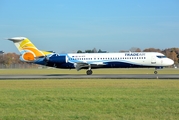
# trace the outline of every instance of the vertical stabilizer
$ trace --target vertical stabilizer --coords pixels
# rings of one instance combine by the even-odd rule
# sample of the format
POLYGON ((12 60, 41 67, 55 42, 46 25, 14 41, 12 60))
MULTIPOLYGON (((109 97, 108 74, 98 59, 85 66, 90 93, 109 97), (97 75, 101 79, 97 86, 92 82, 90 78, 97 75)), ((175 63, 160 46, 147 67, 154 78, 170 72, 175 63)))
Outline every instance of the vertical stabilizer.
POLYGON ((36 56, 37 57, 45 56, 45 53, 37 49, 29 39, 24 37, 14 37, 7 40, 13 41, 15 45, 19 51, 22 55, 22 58, 26 61, 31 61, 35 60, 36 56))

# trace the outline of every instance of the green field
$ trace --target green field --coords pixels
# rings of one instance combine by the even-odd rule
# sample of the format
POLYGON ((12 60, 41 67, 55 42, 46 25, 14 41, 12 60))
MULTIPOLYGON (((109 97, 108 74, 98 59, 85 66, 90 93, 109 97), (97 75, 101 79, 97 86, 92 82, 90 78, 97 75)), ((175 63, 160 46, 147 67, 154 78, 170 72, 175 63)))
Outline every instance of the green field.
MULTIPOLYGON (((71 70, 67 69, 0 69, 0 75, 1 75, 5 74, 3 75, 16 74, 86 74, 86 70, 83 70, 77 71, 74 69, 71 70)), ((129 69, 93 69, 93 74, 154 74, 154 68, 146 69, 148 68, 141 68, 135 69, 131 68, 129 69)), ((169 68, 165 68, 167 69, 162 69, 158 70, 158 74, 179 74, 179 69, 169 68)))
POLYGON ((179 80, 130 80, 104 79, 106 80, 98 79, 83 79, 79 80, 75 79, 67 79, 65 80, 0 80, 0 120, 47 120, 45 119, 52 120, 68 120, 72 119, 85 120, 117 120, 121 119, 150 120, 152 119, 157 120, 159 119, 164 120, 175 120, 179 118, 179 80))

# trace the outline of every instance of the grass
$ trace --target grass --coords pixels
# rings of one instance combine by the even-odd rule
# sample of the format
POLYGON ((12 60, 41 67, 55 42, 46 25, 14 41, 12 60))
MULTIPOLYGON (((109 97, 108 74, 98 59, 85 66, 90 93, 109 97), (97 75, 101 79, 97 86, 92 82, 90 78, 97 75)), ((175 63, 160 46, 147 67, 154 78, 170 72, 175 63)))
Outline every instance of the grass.
POLYGON ((0 119, 5 120, 19 120, 24 119, 29 120, 50 119, 57 120, 61 119, 68 120, 74 119, 81 120, 102 120, 135 119, 149 120, 153 119, 156 120, 160 119, 165 120, 171 120, 179 118, 179 80, 130 80, 104 79, 106 80, 99 79, 95 80, 87 79, 76 80, 72 79, 66 80, 0 80, 0 119))
MULTIPOLYGON (((4 75, 17 74, 25 74, 23 75, 28 74, 86 74, 86 70, 83 70, 77 71, 74 69, 71 70, 67 69, 0 69, 0 75, 4 75)), ((131 68, 129 69, 93 69, 93 74, 154 74, 154 70, 153 68, 147 69, 149 68, 142 68, 134 69, 136 68, 131 68)), ((169 68, 164 69, 158 70, 158 74, 179 74, 179 69, 169 68)))

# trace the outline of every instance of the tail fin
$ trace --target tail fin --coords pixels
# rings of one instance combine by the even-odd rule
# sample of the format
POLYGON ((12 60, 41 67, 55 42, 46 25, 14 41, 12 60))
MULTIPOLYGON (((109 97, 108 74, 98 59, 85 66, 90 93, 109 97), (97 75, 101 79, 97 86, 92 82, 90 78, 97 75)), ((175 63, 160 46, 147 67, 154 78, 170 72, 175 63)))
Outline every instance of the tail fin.
POLYGON ((37 57, 46 56, 48 54, 50 54, 50 52, 46 52, 44 51, 38 50, 35 46, 28 38, 22 37, 14 37, 7 40, 13 41, 15 45, 19 51, 22 55, 22 59, 26 61, 34 61, 37 57))

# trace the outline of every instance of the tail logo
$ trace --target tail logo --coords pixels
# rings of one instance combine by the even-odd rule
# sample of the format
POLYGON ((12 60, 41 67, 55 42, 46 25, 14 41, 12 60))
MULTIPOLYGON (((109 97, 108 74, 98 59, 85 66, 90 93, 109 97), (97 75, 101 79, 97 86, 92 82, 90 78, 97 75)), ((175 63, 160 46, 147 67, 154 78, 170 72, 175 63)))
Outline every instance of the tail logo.
POLYGON ((22 56, 23 59, 27 61, 34 61, 35 59, 35 57, 33 53, 29 52, 25 52, 22 56))
POLYGON ((17 48, 20 52, 22 54, 21 59, 25 61, 34 61, 37 57, 44 56, 48 54, 50 54, 50 52, 46 52, 44 51, 38 50, 28 38, 22 37, 13 37, 15 38, 11 38, 7 40, 13 41, 17 48))

